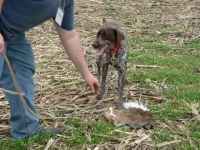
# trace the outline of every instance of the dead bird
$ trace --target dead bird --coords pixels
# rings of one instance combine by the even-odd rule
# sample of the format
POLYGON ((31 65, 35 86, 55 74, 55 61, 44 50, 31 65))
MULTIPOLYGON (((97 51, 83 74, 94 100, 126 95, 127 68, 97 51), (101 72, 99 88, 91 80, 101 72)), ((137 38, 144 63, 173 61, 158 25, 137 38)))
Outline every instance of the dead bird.
POLYGON ((129 102, 122 104, 124 105, 124 109, 118 110, 111 107, 108 109, 104 111, 104 116, 108 121, 113 123, 114 125, 119 126, 127 124, 128 125, 133 128, 135 128, 137 129, 142 127, 147 128, 152 128, 155 126, 155 122, 152 114, 149 109, 145 106, 136 102, 129 102))

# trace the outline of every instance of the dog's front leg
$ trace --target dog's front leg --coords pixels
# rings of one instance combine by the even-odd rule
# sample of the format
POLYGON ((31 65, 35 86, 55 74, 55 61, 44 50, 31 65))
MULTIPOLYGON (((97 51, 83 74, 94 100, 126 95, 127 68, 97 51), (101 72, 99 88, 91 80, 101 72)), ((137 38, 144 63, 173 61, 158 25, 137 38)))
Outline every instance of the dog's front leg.
POLYGON ((123 92, 125 77, 125 70, 121 68, 119 68, 118 75, 119 73, 118 80, 118 98, 117 103, 118 109, 123 109, 124 108, 123 103, 123 92))
POLYGON ((99 77, 103 76, 101 74, 102 63, 100 62, 102 62, 102 58, 101 57, 97 57, 96 61, 97 67, 97 78, 100 84, 101 82, 101 78, 99 77))
POLYGON ((101 84, 99 93, 97 95, 97 99, 100 99, 98 100, 102 99, 105 93, 106 85, 106 79, 108 68, 108 63, 104 63, 106 64, 103 64, 102 69, 102 73, 101 84))

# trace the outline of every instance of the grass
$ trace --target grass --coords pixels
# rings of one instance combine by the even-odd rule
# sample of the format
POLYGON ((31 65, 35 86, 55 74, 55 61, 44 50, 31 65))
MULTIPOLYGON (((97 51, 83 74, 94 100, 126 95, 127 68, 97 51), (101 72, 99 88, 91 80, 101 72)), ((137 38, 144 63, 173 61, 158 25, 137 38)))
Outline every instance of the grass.
MULTIPOLYGON (((158 41, 158 39, 150 37, 146 38, 137 37, 133 37, 131 40, 131 44, 133 48, 129 55, 129 59, 132 64, 143 65, 155 65, 164 67, 151 69, 147 68, 146 69, 128 70, 127 72, 131 81, 134 82, 138 81, 140 82, 139 86, 147 88, 155 88, 144 82, 146 78, 157 84, 161 86, 163 81, 164 81, 165 88, 160 88, 158 92, 166 97, 167 101, 160 104, 156 102, 152 101, 149 102, 153 113, 156 118, 157 119, 164 123, 169 121, 173 122, 178 129, 172 129, 170 130, 161 126, 154 128, 154 139, 159 143, 163 142, 177 140, 181 140, 176 144, 172 145, 171 149, 196 149, 200 148, 200 145, 198 141, 200 137, 199 122, 194 115, 190 114, 191 110, 187 107, 184 101, 190 104, 192 103, 199 104, 200 96, 200 73, 195 70, 200 64, 199 54, 200 42, 200 38, 196 38, 186 41, 184 45, 171 45, 166 43, 164 44, 158 41), (184 130, 181 130, 181 125, 184 124, 184 130)), ((200 109, 198 106, 196 110, 200 109)))
MULTIPOLYGON (((112 125, 114 124, 109 124, 103 120, 84 120, 84 118, 79 118, 75 119, 67 119, 66 124, 69 130, 68 130, 64 133, 63 134, 66 145, 65 144, 64 148, 69 147, 71 147, 71 149, 79 149, 83 147, 83 145, 88 144, 92 144, 104 142, 115 139, 120 138, 126 135, 125 133, 117 131, 118 127, 114 126, 112 125)), ((0 150, 11 150, 9 149, 24 150, 28 148, 28 147, 31 148, 38 147, 39 144, 39 149, 44 149, 48 142, 51 138, 56 138, 56 136, 52 136, 51 134, 47 133, 42 133, 40 134, 34 135, 29 138, 25 139, 21 139, 13 141, 12 139, 7 139, 3 141, 0 141, 0 150)), ((128 132, 130 131, 130 128, 125 126, 120 129, 121 131, 128 132)))
MULTIPOLYGON (((139 87, 154 90, 163 95, 167 99, 164 101, 148 100, 150 109, 152 112, 158 124, 152 131, 151 136, 153 140, 156 144, 173 141, 178 141, 165 147, 156 148, 159 149, 176 149, 191 150, 200 148, 200 130, 199 128, 200 122, 187 106, 186 103, 190 104, 199 104, 200 96, 200 73, 196 70, 200 65, 200 37, 190 37, 193 35, 185 35, 182 33, 183 27, 182 29, 183 24, 180 22, 181 25, 176 24, 170 25, 162 23, 156 21, 151 24, 146 23, 146 31, 143 33, 137 33, 133 34, 128 32, 130 41, 129 60, 128 62, 130 66, 135 65, 154 65, 162 67, 160 68, 138 68, 135 70, 128 69, 127 71, 129 82, 136 82, 139 87), (171 33, 173 33, 175 37, 184 40, 180 43, 176 42, 170 42, 171 39, 167 36, 171 33), (157 88, 144 81, 149 78, 157 87, 157 88)), ((128 135, 117 131, 131 132, 130 128, 126 126, 117 127, 112 124, 108 123, 101 119, 95 120, 88 120, 84 118, 75 118, 66 120, 67 131, 62 136, 65 144, 59 149, 83 149, 84 145, 90 145, 103 143, 127 136, 128 135)), ((0 141, 0 150, 15 149, 33 149, 37 146, 37 149, 44 149, 50 139, 56 139, 59 137, 46 134, 39 134, 26 139, 14 141, 8 138, 0 141)), ((124 20, 119 20, 129 27, 133 24, 138 26, 139 15, 149 14, 147 9, 139 9, 138 15, 133 15, 129 14, 123 17, 124 20)), ((107 9, 103 11, 101 16, 116 18, 115 9, 107 9)), ((64 84, 70 80, 59 79, 52 83, 56 85, 64 84)), ((192 20, 189 24, 185 24, 189 26, 198 26, 198 20, 192 20)), ((169 9, 166 8, 161 11, 167 14, 171 12, 171 4, 169 9)), ((68 70, 73 71, 77 71, 77 69, 72 66, 68 66, 68 70)), ((53 113, 57 116, 59 116, 59 112, 56 108, 53 113)), ((77 22, 77 28, 83 28, 82 21, 80 25, 77 22)), ((43 63, 38 63, 38 67, 45 67, 43 63)), ((136 12, 137 5, 136 8, 130 12, 136 12)), ((199 106, 195 108, 199 111, 200 107, 199 106)), ((118 0, 114 0, 106 3, 114 2, 118 0)), ((56 65, 64 65, 59 63, 56 65)), ((157 8, 152 6, 152 9, 157 8)), ((84 27, 87 29, 90 27, 84 27)), ((134 25, 132 28, 135 29, 134 25)))
MULTIPOLYGON (((44 133, 40 134, 34 135, 29 138, 25 139, 14 140, 10 139, 9 138, 3 141, 0 141, 0 150, 13 150, 11 149, 20 150, 25 150, 30 147, 31 148, 33 148, 33 150, 36 145, 43 145, 45 146, 48 142, 49 140, 52 136, 50 133, 44 133)), ((42 146, 41 149, 44 149, 44 147, 42 146)))
MULTIPOLYGON (((149 101, 150 107, 156 119, 163 123, 170 122, 177 127, 174 129, 166 128, 162 126, 158 126, 153 129, 153 137, 156 143, 160 143, 168 141, 181 140, 170 147, 173 149, 192 149, 200 147, 199 141, 200 137, 199 122, 192 114, 189 114, 190 110, 183 101, 190 103, 197 103, 200 99, 200 74, 195 69, 200 65, 200 59, 198 59, 198 52, 195 50, 200 48, 200 39, 197 38, 187 41, 184 45, 172 46, 166 43, 161 43, 157 38, 151 38, 133 37, 130 39, 131 49, 129 53, 129 63, 133 65, 156 65, 164 68, 146 68, 134 70, 128 70, 127 73, 130 81, 133 82, 139 81, 139 87, 149 88, 153 89, 154 87, 150 86, 149 83, 144 83, 145 79, 149 79, 157 84, 161 86, 162 82, 164 81, 165 88, 160 88, 159 92, 166 97, 167 101, 158 104, 156 101, 149 101), (176 52, 172 50, 176 48, 176 52), (181 126, 185 126, 182 130, 181 126)), ((126 135, 122 133, 116 132, 117 127, 102 120, 94 121, 89 121, 82 118, 70 119, 65 124, 70 127, 71 131, 63 134, 65 136, 66 144, 73 149, 78 149, 85 145, 106 142, 126 135)), ((0 142, 0 149, 4 150, 9 149, 25 149, 28 147, 34 147, 34 145, 43 145, 40 149, 44 149, 51 136, 47 134, 32 136, 28 139, 13 141, 9 139, 0 142)), ((120 127, 120 130, 125 131, 130 131, 130 128, 126 127, 120 127)), ((57 84, 62 84, 67 81, 60 80, 57 84)), ((59 112, 55 111, 56 115, 59 112)))
MULTIPOLYGON (((111 124, 109 124, 102 120, 94 121, 96 120, 90 121, 79 118, 77 119, 70 119, 65 123, 75 129, 73 133, 73 134, 66 133, 65 136, 67 136, 71 137, 71 139, 66 141, 73 147, 74 146, 83 146, 83 144, 92 144, 104 142, 117 138, 123 137, 126 134, 117 132, 116 129, 118 129, 118 127, 114 126, 111 124)), ((126 132, 131 130, 130 129, 130 128, 126 127, 121 130, 126 132)))
MULTIPOLYGON (((198 49, 200 41, 199 38, 187 41, 183 46, 172 46, 168 44, 163 44, 155 39, 150 40, 139 37, 134 37, 130 39, 132 48, 129 54, 129 63, 135 65, 155 65, 164 67, 162 68, 146 68, 134 70, 128 70, 127 73, 131 82, 139 81, 139 87, 149 88, 153 89, 154 87, 150 86, 149 83, 144 83, 145 79, 149 79, 159 85, 164 81, 165 88, 160 88, 159 92, 166 97, 167 101, 158 104, 156 101, 149 101, 149 105, 155 117, 155 119, 162 123, 171 123, 176 128, 166 128, 162 126, 158 126, 153 129, 153 139, 158 143, 169 141, 179 140, 180 141, 170 146, 173 149, 192 149, 200 147, 199 140, 200 138, 199 121, 191 114, 189 109, 183 101, 190 103, 198 103, 200 96, 200 89, 199 85, 200 81, 200 74, 196 72, 195 68, 200 64, 200 59, 197 59, 197 52, 187 52, 191 49, 198 49), (170 51, 177 48, 177 52, 170 51), (138 47, 134 47, 137 43, 138 47)), ((89 121, 82 118, 70 119, 66 121, 66 125, 70 127, 71 130, 63 134, 66 138, 65 138, 67 145, 73 149, 78 149, 85 145, 106 142, 126 135, 116 131, 117 127, 102 120, 95 120, 89 121)), ((47 134, 43 134, 39 136, 34 136, 28 139, 13 141, 9 139, 0 142, 0 149, 25 149, 28 147, 34 147, 34 144, 39 145, 45 145, 40 148, 43 149, 51 137, 47 134)), ((124 126, 119 129, 125 131, 130 131, 129 127, 124 126)), ((57 110, 53 113, 57 114, 57 110)))
MULTIPOLYGON (((130 81, 133 82, 139 81, 139 87, 155 89, 147 83, 144 83, 145 79, 149 79, 156 84, 161 86, 164 80, 165 89, 164 87, 159 88, 159 92, 166 97, 166 101, 161 103, 154 101, 149 101, 149 105, 155 117, 155 119, 162 123, 171 123, 176 128, 172 128, 169 124, 170 129, 162 126, 158 126, 153 129, 153 139, 158 143, 169 141, 180 140, 169 148, 176 149, 184 149, 191 150, 195 148, 197 149, 200 147, 199 140, 200 138, 199 121, 191 114, 189 109, 183 101, 190 103, 197 103, 200 99, 200 74, 195 69, 200 65, 200 59, 197 58, 199 54, 196 50, 200 48, 200 39, 196 38, 188 41, 183 45, 173 46, 166 43, 161 43, 159 39, 147 37, 143 38, 138 36, 130 38, 131 48, 129 55, 129 63, 133 65, 156 65, 164 68, 146 68, 134 70, 128 70, 127 73, 130 81)), ((122 137, 127 135, 122 133, 116 132, 117 127, 102 120, 97 120, 89 121, 82 118, 70 119, 65 124, 70 127, 71 130, 63 134, 66 144, 73 149, 79 149, 84 145, 107 142, 107 141, 122 137)), ((32 136, 28 139, 13 141, 9 139, 0 142, 0 149, 4 150, 9 149, 25 149, 28 147, 34 147, 34 145, 43 145, 40 149, 44 149, 51 136, 47 134, 32 136)), ((130 131, 130 127, 120 127, 120 130, 125 131, 130 131)), ((60 80, 56 84, 62 84, 67 81, 60 80)), ((56 110, 54 114, 59 114, 56 110)), ((169 29, 174 31, 175 29, 169 29)))

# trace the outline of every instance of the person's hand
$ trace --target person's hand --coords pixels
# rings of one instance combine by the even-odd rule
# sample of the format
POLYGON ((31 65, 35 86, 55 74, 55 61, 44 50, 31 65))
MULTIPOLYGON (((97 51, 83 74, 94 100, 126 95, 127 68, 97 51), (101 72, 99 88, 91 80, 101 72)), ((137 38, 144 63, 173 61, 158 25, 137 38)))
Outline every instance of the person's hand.
POLYGON ((1 33, 0 34, 0 53, 1 55, 4 51, 4 39, 1 33))
POLYGON ((86 88, 90 90, 90 91, 94 93, 98 93, 100 86, 98 81, 91 73, 87 75, 84 79, 86 83, 87 88, 86 86, 86 88))

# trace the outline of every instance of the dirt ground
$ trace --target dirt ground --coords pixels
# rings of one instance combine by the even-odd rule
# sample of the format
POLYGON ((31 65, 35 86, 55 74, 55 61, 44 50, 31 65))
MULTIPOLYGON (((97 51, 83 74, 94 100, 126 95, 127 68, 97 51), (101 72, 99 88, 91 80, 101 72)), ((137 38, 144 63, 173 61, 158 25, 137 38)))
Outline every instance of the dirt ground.
MULTIPOLYGON (((44 118, 41 122, 42 127, 57 127, 55 126, 66 128, 66 124, 59 118, 85 118, 89 120, 94 119, 103 118, 102 113, 104 109, 110 106, 116 107, 117 91, 117 72, 113 69, 109 72, 108 77, 109 80, 108 91, 104 99, 101 101, 95 100, 95 95, 85 90, 85 85, 81 77, 65 53, 54 28, 52 19, 26 32, 28 37, 33 46, 37 68, 34 76, 35 80, 35 104, 39 114, 44 118)), ((79 0, 75 2, 75 22, 76 28, 83 46, 84 53, 90 69, 96 75, 96 69, 94 51, 91 45, 94 40, 96 33, 102 22, 103 17, 120 24, 125 30, 129 37, 133 36, 137 34, 141 35, 154 32, 165 26, 179 28, 179 31, 186 40, 195 37, 200 36, 200 26, 199 22, 200 2, 197 0, 170 0, 166 1, 162 0, 147 0, 143 1, 137 0, 79 0)), ((138 143, 145 149, 155 149, 156 145, 150 137, 151 131, 147 131, 139 130, 129 135, 121 141, 116 141, 113 143, 109 143, 109 147, 120 149, 128 149, 137 148, 138 143)), ((127 101, 145 99, 153 99, 161 102, 165 97, 150 89, 141 89, 137 87, 137 83, 129 83, 129 86, 126 87, 124 91, 124 100, 127 101)), ((4 95, 0 92, 0 138, 3 139, 10 136, 9 132, 10 128, 8 124, 9 115, 9 107, 8 103, 5 99, 4 95)), ((167 36, 168 44, 183 44, 183 39, 172 36, 167 36)), ((86 149, 93 149, 97 147, 105 150, 108 143, 86 146, 86 149)), ((62 137, 59 137, 54 147, 55 148, 63 145, 62 141, 62 137)), ((131 46, 130 51, 135 51, 131 46)), ((160 123, 158 119, 156 123, 160 123)))

